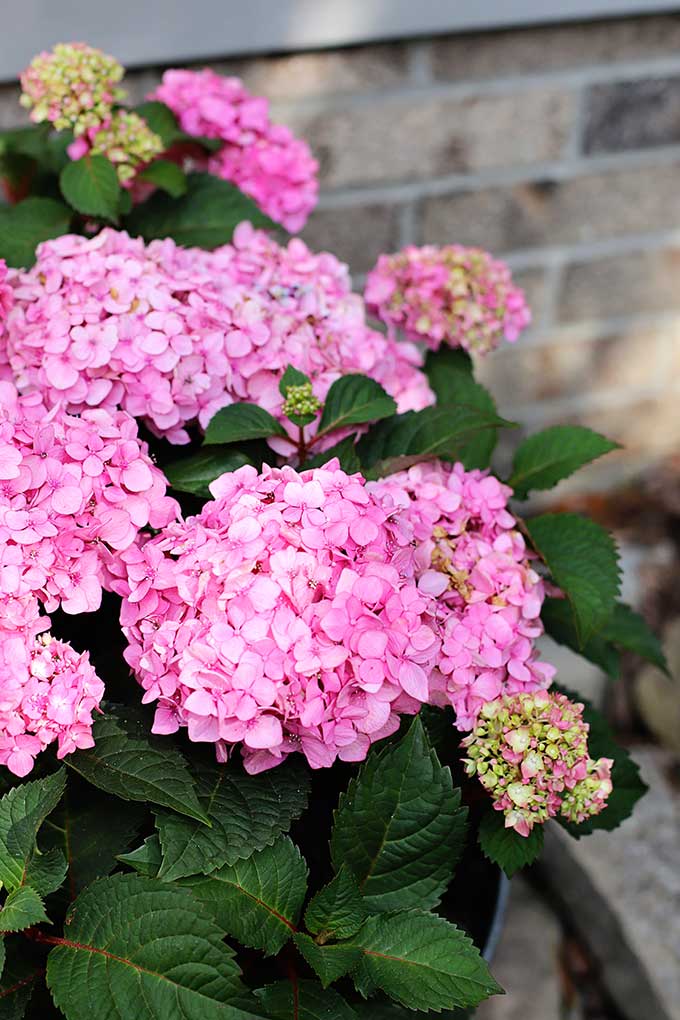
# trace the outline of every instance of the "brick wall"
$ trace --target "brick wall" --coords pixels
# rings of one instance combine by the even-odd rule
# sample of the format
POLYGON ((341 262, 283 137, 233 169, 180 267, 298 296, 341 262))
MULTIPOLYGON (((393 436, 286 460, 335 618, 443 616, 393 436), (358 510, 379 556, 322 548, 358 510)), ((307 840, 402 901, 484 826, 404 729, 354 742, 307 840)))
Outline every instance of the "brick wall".
MULTIPOLYGON (((517 348, 501 350, 483 364, 482 375, 497 395, 502 411, 534 426, 559 420, 582 421, 626 443, 627 450, 591 472, 591 481, 600 486, 680 447, 680 15, 464 35, 299 55, 211 63, 218 69, 242 75, 249 87, 272 98, 275 114, 309 139, 322 165, 322 199, 303 235, 315 248, 329 248, 348 261, 359 281, 380 252, 411 242, 480 244, 507 258, 532 301, 535 326, 517 348)), ((9 86, 0 92, 0 126, 21 117, 9 86)), ((140 96, 156 82, 158 70, 132 74, 131 87, 140 96)))

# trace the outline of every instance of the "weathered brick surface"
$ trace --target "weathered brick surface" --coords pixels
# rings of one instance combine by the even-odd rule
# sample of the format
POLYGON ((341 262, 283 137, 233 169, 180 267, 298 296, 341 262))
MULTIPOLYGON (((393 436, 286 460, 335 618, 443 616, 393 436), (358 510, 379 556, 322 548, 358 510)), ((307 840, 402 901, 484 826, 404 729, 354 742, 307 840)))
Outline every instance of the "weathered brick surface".
POLYGON ((364 273, 373 267, 380 253, 396 250, 400 245, 399 226, 400 207, 394 205, 382 204, 316 211, 312 215, 302 234, 303 239, 315 250, 330 250, 349 265, 353 273, 364 273))
POLYGON ((661 312, 666 309, 680 309, 680 249, 673 249, 642 251, 594 261, 578 262, 568 267, 565 274, 563 290, 559 304, 559 319, 568 322, 661 312))
POLYGON ((586 120, 583 143, 585 153, 590 154, 640 149, 680 143, 680 75, 594 85, 589 88, 586 97, 586 120))
POLYGON ((501 252, 515 249, 588 243, 610 237, 680 228, 680 202, 679 198, 680 160, 663 165, 585 175, 565 180, 541 180, 525 182, 508 188, 489 188, 432 198, 424 202, 423 239, 430 243, 445 243, 453 239, 464 244, 476 244, 501 252))

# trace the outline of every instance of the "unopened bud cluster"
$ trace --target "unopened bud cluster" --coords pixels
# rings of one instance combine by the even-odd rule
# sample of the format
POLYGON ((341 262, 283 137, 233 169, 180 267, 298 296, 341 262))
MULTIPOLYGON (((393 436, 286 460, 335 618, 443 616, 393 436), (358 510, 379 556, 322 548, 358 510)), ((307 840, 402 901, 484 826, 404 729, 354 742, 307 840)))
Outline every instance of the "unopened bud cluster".
POLYGON ((315 415, 321 407, 321 401, 313 394, 311 381, 298 385, 287 386, 285 399, 282 410, 284 415, 289 418, 296 417, 302 417, 308 415, 315 415))
POLYGON ((160 136, 153 132, 145 120, 134 112, 119 110, 114 113, 109 122, 90 136, 89 144, 85 144, 85 139, 81 139, 74 145, 83 147, 83 151, 74 152, 71 146, 70 154, 77 157, 88 152, 105 156, 115 165, 120 182, 125 183, 133 179, 140 168, 152 161, 164 151, 164 146, 160 136))

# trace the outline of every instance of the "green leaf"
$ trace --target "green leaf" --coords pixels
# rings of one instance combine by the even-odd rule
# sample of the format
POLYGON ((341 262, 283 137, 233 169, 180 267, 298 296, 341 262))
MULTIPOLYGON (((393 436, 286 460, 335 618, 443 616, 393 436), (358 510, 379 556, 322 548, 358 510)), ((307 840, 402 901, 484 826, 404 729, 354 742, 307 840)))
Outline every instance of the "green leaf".
POLYGON ((12 789, 0 799, 0 883, 11 892, 27 883, 27 873, 30 866, 39 853, 36 846, 37 833, 44 820, 57 805, 64 791, 66 779, 65 769, 61 768, 58 772, 43 779, 25 783, 12 789))
POLYGON ((67 202, 81 214, 103 218, 110 221, 116 221, 118 216, 121 190, 115 166, 103 155, 86 155, 80 159, 67 164, 61 172, 59 179, 60 189, 67 202))
POLYGON ((279 391, 285 399, 289 386, 298 386, 308 384, 310 381, 309 377, 289 364, 286 369, 279 383, 279 391))
POLYGON ((308 964, 314 971, 319 978, 324 989, 345 975, 354 968, 361 958, 361 951, 356 948, 342 943, 329 945, 319 944, 306 934, 296 933, 294 937, 295 945, 308 964))
POLYGON ((406 734, 398 743, 371 752, 356 778, 351 781, 346 793, 341 796, 331 839, 331 858, 337 871, 344 863, 356 876, 369 911, 385 911, 417 905, 426 908, 435 906, 449 883, 465 843, 467 808, 461 807, 459 790, 454 790, 450 769, 441 766, 429 743, 421 721, 416 717, 406 734))
POLYGON ((42 899, 33 888, 25 886, 16 889, 8 895, 0 913, 0 933, 16 932, 40 923, 49 922, 42 899))
POLYGON ((349 869, 342 864, 333 880, 315 895, 308 906, 305 915, 305 923, 309 931, 327 941, 329 937, 340 939, 350 938, 358 931, 368 915, 364 902, 355 877, 349 869))
POLYGON ((136 206, 126 220, 125 227, 132 235, 140 235, 147 241, 159 238, 171 237, 180 245, 212 249, 231 241, 234 229, 241 221, 248 220, 256 227, 274 228, 272 221, 259 210, 255 203, 232 184, 206 173, 193 173, 188 176, 186 194, 178 199, 159 191, 153 194, 147 201, 136 206))
POLYGON ((298 850, 288 837, 282 837, 274 844, 230 866, 226 866, 208 875, 182 879, 180 884, 191 888, 196 898, 202 901, 212 912, 218 925, 245 946, 261 949, 269 956, 278 953, 295 932, 305 898, 307 882, 307 867, 298 850))
POLYGON ((112 1007, 117 1015, 142 1020, 177 1017, 186 1020, 252 1020, 254 1014, 233 1003, 240 1002, 245 993, 232 950, 223 942, 223 933, 189 891, 133 875, 118 875, 98 880, 80 894, 64 924, 64 944, 56 946, 48 955, 47 982, 56 1005, 71 1020, 111 1020, 112 1007))
POLYGON ((174 114, 167 105, 159 101, 146 101, 135 107, 134 112, 144 119, 151 130, 161 138, 165 148, 169 147, 175 142, 185 137, 174 114))
POLYGON ((269 437, 275 435, 286 436, 285 428, 265 410, 251 403, 234 403, 218 411, 208 424, 204 441, 205 445, 225 444, 247 440, 269 437))
POLYGON ((158 159, 143 169, 137 176, 141 179, 153 184, 174 198, 179 198, 187 192, 187 177, 183 170, 175 163, 168 160, 158 159))
POLYGON ((196 771, 196 783, 200 803, 211 824, 211 828, 168 812, 157 812, 157 823, 163 855, 158 877, 170 882, 187 875, 207 874, 227 864, 231 865, 274 843, 281 833, 288 830, 292 821, 300 816, 306 807, 310 786, 308 774, 300 763, 293 760, 274 770, 256 775, 247 775, 242 770, 223 765, 200 765, 196 771))
POLYGON ((410 910, 390 914, 376 915, 370 918, 351 943, 362 950, 362 959, 353 975, 358 988, 366 997, 378 988, 406 1007, 423 1011, 474 1007, 486 998, 502 991, 491 976, 484 961, 470 939, 455 926, 439 916, 419 910, 410 910))
POLYGON ((134 869, 139 874, 145 877, 155 878, 159 871, 162 859, 160 840, 156 832, 151 836, 147 837, 142 845, 133 851, 117 855, 117 860, 126 864, 134 869))
POLYGON ((172 488, 178 491, 185 492, 204 498, 211 498, 209 487, 210 483, 226 472, 234 471, 251 462, 249 457, 241 451, 229 446, 212 446, 200 450, 193 455, 165 466, 163 470, 172 488))
POLYGON ((613 679, 617 679, 620 674, 620 656, 616 648, 603 638, 603 633, 591 635, 586 642, 580 643, 573 612, 570 605, 565 599, 555 598, 546 598, 543 604, 541 616, 546 631, 556 642, 570 648, 598 666, 613 679))
POLYGON ((483 430, 509 424, 494 414, 466 405, 455 405, 451 407, 429 407, 417 412, 412 411, 385 419, 372 426, 358 444, 358 451, 361 462, 371 478, 381 477, 394 470, 393 461, 397 458, 409 457, 410 463, 435 457, 464 460, 471 441, 483 430))
POLYGON ((324 451, 306 460, 303 466, 305 470, 322 466, 332 459, 337 457, 343 470, 349 474, 361 471, 361 464, 358 456, 356 444, 356 435, 346 437, 338 443, 324 451))
POLYGON ((530 490, 542 490, 551 488, 586 464, 619 447, 618 443, 613 442, 596 432, 582 426, 558 425, 546 429, 527 438, 515 452, 511 475, 508 481, 518 499, 525 499, 530 490))
POLYGON ((0 983, 0 1020, 22 1020, 34 990, 43 977, 44 969, 36 964, 35 960, 31 960, 26 951, 26 941, 21 937, 14 939, 9 938, 5 940, 6 959, 0 983))
POLYGON ((47 158, 50 127, 47 123, 16 128, 0 132, 0 156, 10 152, 27 157, 38 162, 47 158))
POLYGON ((191 775, 182 756, 168 741, 155 739, 145 731, 143 723, 130 714, 102 715, 94 722, 93 735, 96 745, 90 750, 82 750, 67 756, 66 764, 91 784, 126 801, 151 802, 209 824, 207 817, 198 800, 191 775))
MULTIPOLYGON (((474 407, 490 415, 497 414, 496 405, 490 393, 480 384, 474 380, 472 359, 464 350, 442 346, 438 351, 429 351, 426 358, 424 369, 439 406, 448 407, 458 404, 474 407)), ((464 464, 466 468, 488 468, 496 445, 498 429, 485 429, 467 442, 464 454, 464 464)))
POLYGON ((527 522, 526 526, 533 544, 545 562, 555 582, 568 598, 573 612, 579 643, 583 646, 593 634, 602 628, 613 611, 620 586, 620 575, 617 548, 612 536, 596 522, 572 513, 542 515, 527 522))
POLYGON ((349 374, 339 378, 331 385, 325 400, 317 434, 321 435, 351 425, 377 421, 394 415, 397 408, 396 402, 386 392, 380 384, 366 376, 359 374, 349 374))
POLYGON ((64 204, 51 198, 31 197, 11 206, 0 206, 0 257, 5 259, 8 265, 17 268, 29 268, 35 261, 35 252, 37 245, 43 241, 54 238, 68 232, 73 212, 64 204))
POLYGON ((28 862, 25 874, 25 884, 31 886, 43 896, 46 896, 60 888, 67 874, 67 861, 62 851, 57 848, 53 848, 43 853, 38 848, 28 862))
POLYGON ((615 606, 613 614, 607 621, 602 631, 602 637, 620 648, 633 652, 653 664, 669 676, 671 675, 661 643, 644 619, 627 604, 619 602, 615 606))
POLYGON ((259 989, 255 993, 267 1014, 273 1020, 357 1020, 355 1010, 334 990, 324 990, 315 981, 303 980, 295 983, 284 981, 259 989))
POLYGON ((543 825, 535 825, 528 837, 523 837, 513 829, 505 827, 503 813, 489 808, 483 816, 479 828, 478 839, 482 850, 487 858, 501 867, 507 876, 511 877, 518 870, 533 863, 538 857, 543 849, 544 838, 543 825))

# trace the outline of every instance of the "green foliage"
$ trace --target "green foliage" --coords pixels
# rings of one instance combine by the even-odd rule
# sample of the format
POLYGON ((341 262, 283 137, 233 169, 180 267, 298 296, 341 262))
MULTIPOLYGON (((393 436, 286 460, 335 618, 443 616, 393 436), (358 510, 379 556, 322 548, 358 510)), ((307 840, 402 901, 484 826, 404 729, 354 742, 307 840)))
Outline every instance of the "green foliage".
POLYGON ((161 138, 165 149, 186 137, 180 128, 175 116, 168 106, 159 101, 151 100, 134 107, 134 111, 144 120, 152 131, 161 138))
POLYGON ((256 227, 274 228, 272 221, 260 211, 256 204, 233 185, 207 173, 193 173, 188 176, 186 193, 180 198, 158 191, 147 200, 134 208, 125 221, 125 227, 133 235, 140 235, 147 241, 159 238, 171 237, 180 245, 213 249, 232 240, 233 230, 241 221, 248 220, 256 227))
POLYGON ((573 513, 547 514, 531 519, 526 525, 533 544, 545 562, 555 582, 566 595, 572 608, 578 640, 581 646, 595 633, 602 628, 613 611, 619 591, 620 575, 616 545, 611 535, 597 523, 573 513))
POLYGON ((557 642, 570 648, 598 666, 612 679, 616 679, 620 673, 620 656, 616 648, 600 634, 594 634, 581 644, 577 631, 573 612, 569 603, 565 599, 547 598, 542 605, 541 616, 546 632, 557 642))
POLYGON ((183 170, 175 163, 168 160, 159 159, 144 168, 137 177, 153 184, 174 198, 179 198, 187 192, 187 177, 183 170))
POLYGON ((632 652, 656 666, 670 677, 670 672, 663 649, 659 640, 641 615, 636 612, 627 604, 619 602, 615 605, 613 613, 607 621, 602 631, 602 637, 621 649, 632 652))
POLYGON ((341 468, 349 474, 355 473, 361 470, 361 466, 356 447, 356 436, 348 436, 323 452, 308 458, 303 465, 304 469, 320 467, 336 456, 339 460, 341 468))
POLYGON ((295 933, 294 938, 295 945, 307 963, 319 978, 323 987, 326 988, 332 983, 344 976, 357 965, 361 958, 361 951, 355 947, 344 943, 328 944, 320 944, 305 933, 295 933))
POLYGON ((568 426, 556 425, 528 437, 515 452, 511 475, 508 481, 518 499, 525 499, 530 490, 542 490, 551 488, 586 464, 619 447, 618 444, 583 426, 568 426))
POLYGON ((352 974, 358 989, 367 997, 378 988, 409 1009, 434 1010, 474 1007, 484 999, 502 991, 491 976, 486 964, 469 938, 453 924, 433 914, 414 909, 390 914, 372 916, 351 943, 362 950, 362 960, 352 974))
POLYGON ((351 425, 379 421, 395 414, 397 405, 393 398, 389 396, 380 384, 361 374, 349 374, 339 378, 331 385, 325 400, 317 434, 322 435, 351 425))
POLYGON ((0 258, 4 258, 8 265, 17 268, 29 268, 35 261, 35 249, 40 242, 60 236, 68 231, 73 212, 64 204, 51 198, 39 197, 30 197, 14 205, 0 207, 0 258))
POLYGON ((145 839, 143 844, 134 850, 124 854, 117 855, 117 860, 130 866, 139 874, 145 877, 156 878, 161 865, 162 857, 159 835, 155 833, 145 839))
POLYGON ((48 920, 42 899, 34 889, 28 886, 22 886, 9 893, 0 912, 0 932, 4 934, 10 932, 16 932, 48 920))
POLYGON ((213 914, 218 925, 244 945, 262 950, 268 955, 278 953, 295 932, 305 897, 307 885, 307 867, 297 848, 288 837, 282 837, 275 844, 253 854, 246 860, 240 860, 206 876, 197 876, 183 879, 181 884, 191 888, 196 898, 202 901, 213 914))
POLYGON ((505 827, 505 818, 503 813, 490 809, 483 814, 478 833, 479 844, 486 857, 501 867, 507 876, 511 877, 518 870, 533 863, 541 854, 544 841, 543 825, 535 825, 528 837, 521 836, 514 829, 505 827))
POLYGON ((0 1020, 23 1020, 27 1007, 36 987, 43 977, 43 969, 38 962, 30 958, 26 951, 26 942, 20 937, 4 939, 4 950, 6 954, 0 982, 0 1020))
POLYGON ((235 447, 226 445, 216 445, 201 449, 191 456, 166 465, 163 470, 170 484, 176 491, 185 492, 208 499, 210 495, 209 484, 224 473, 234 471, 250 462, 248 455, 235 447))
MULTIPOLYGON (((473 407, 489 415, 497 415, 496 405, 490 393, 474 379, 472 359, 464 350, 443 346, 437 351, 428 351, 424 367, 431 388, 434 392, 439 406, 450 407, 454 405, 463 405, 473 407)), ((468 440, 464 453, 464 464, 466 468, 488 468, 497 441, 498 430, 490 427, 468 440)))
POLYGON ((56 807, 64 792, 66 778, 64 768, 44 779, 24 783, 12 789, 0 799, 0 882, 10 892, 30 883, 39 893, 46 894, 52 891, 41 878, 45 877, 40 868, 41 855, 36 844, 38 831, 48 814, 56 807))
POLYGON ((356 779, 351 780, 347 792, 341 796, 331 840, 331 858, 337 871, 344 864, 356 876, 367 907, 374 911, 386 911, 413 906, 432 907, 436 905, 451 878, 465 841, 467 809, 460 806, 460 790, 454 790, 450 770, 441 766, 436 754, 430 745, 420 720, 416 717, 405 736, 397 743, 371 752, 356 779))
POLYGON ((234 403, 219 410, 211 420, 206 430, 204 442, 206 445, 225 444, 260 438, 265 438, 276 435, 286 436, 285 430, 277 420, 265 410, 251 403, 234 403))
POLYGON ((68 163, 61 172, 59 179, 60 189, 67 202, 77 211, 84 215, 97 217, 113 222, 117 221, 120 206, 121 190, 116 170, 113 164, 103 155, 88 155, 68 163))
POLYGON ((267 1014, 273 1020, 356 1020, 356 1013, 338 993, 332 990, 325 990, 313 981, 303 980, 295 983, 284 981, 266 986, 255 993, 267 1014))
POLYGON ((208 824, 208 819, 198 800, 191 775, 181 754, 167 741, 152 738, 143 724, 130 712, 116 715, 104 715, 96 720, 92 729, 96 747, 68 755, 65 760, 68 766, 93 785, 124 800, 146 802, 165 807, 208 824))
POLYGON ((334 879, 313 897, 305 913, 305 922, 309 931, 325 941, 330 937, 341 939, 351 938, 359 929, 367 917, 368 913, 355 877, 346 865, 341 865, 334 879))
POLYGON ((289 364, 286 369, 279 383, 279 391, 285 399, 289 386, 298 386, 310 383, 309 377, 304 373, 298 370, 293 366, 289 364))
POLYGON ((165 811, 157 812, 156 816, 163 857, 158 877, 170 882, 188 875, 207 874, 226 865, 232 865, 273 843, 305 809, 309 791, 309 777, 299 762, 292 761, 271 772, 250 776, 241 769, 220 765, 200 765, 196 771, 196 783, 199 801, 210 823, 210 829, 199 822, 165 811))

